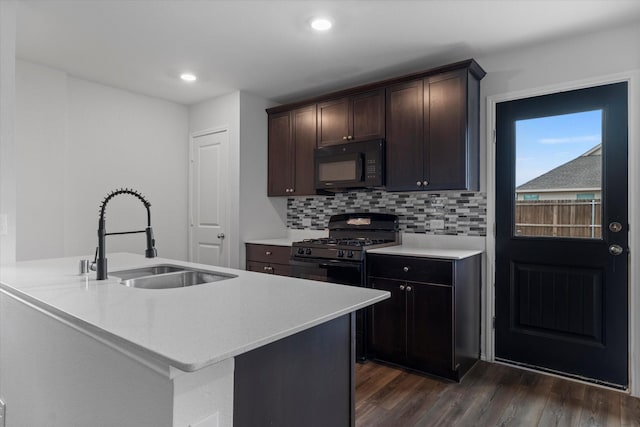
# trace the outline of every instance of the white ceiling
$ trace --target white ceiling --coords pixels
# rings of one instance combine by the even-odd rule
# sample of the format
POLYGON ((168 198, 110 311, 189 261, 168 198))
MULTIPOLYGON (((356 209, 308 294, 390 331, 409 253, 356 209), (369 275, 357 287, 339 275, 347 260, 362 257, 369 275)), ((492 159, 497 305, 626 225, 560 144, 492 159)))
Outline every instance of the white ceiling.
POLYGON ((640 21, 640 0, 508 0, 492 1, 469 0, 379 1, 304 1, 256 0, 252 1, 180 0, 20 0, 18 10, 17 57, 66 71, 74 76, 112 86, 185 104, 191 104, 236 90, 244 90, 277 102, 288 102, 321 93, 499 51, 640 21), (308 19, 319 14, 330 15, 336 24, 329 34, 317 34, 308 28, 308 19), (198 75, 198 81, 189 85, 177 79, 180 73, 188 70, 198 75))

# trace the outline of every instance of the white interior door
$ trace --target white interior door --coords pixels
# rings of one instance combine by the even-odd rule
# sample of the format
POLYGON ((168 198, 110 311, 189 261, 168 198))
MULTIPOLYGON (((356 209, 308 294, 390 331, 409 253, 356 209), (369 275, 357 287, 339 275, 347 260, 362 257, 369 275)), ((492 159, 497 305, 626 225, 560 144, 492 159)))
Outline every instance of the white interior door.
POLYGON ((190 261, 199 263, 222 266, 229 266, 229 249, 225 242, 225 230, 228 230, 228 181, 228 129, 194 136, 191 138, 190 199, 190 246, 189 253, 190 261))

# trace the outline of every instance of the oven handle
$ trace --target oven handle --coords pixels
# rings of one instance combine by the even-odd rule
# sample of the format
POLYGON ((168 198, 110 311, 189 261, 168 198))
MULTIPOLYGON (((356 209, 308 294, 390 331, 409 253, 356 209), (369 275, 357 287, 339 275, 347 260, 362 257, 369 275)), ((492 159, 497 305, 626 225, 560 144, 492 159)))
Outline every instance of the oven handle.
POLYGON ((320 268, 338 267, 345 268, 354 268, 361 269, 361 263, 357 262, 339 261, 328 261, 323 259, 311 258, 306 258, 304 261, 300 260, 296 260, 290 259, 290 265, 295 266, 316 266, 320 268))

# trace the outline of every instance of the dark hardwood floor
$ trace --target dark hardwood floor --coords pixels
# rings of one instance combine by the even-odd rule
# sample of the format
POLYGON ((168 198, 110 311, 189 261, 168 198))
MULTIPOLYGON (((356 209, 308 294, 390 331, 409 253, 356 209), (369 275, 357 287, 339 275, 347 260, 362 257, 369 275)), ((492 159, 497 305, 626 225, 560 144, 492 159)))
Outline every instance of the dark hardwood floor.
POLYGON ((611 427, 640 426, 640 399, 631 397, 623 393, 497 364, 479 362, 468 373, 460 384, 428 377, 373 362, 356 365, 356 427, 463 426, 603 426, 611 427))

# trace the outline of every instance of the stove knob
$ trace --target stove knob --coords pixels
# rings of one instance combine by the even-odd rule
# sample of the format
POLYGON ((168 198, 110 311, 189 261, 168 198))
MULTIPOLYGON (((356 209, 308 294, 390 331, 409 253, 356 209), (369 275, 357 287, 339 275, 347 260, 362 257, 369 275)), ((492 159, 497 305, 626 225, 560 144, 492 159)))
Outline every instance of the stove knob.
POLYGON ((337 255, 339 257, 344 257, 344 251, 342 250, 338 250, 337 255))
POLYGON ((306 248, 305 253, 307 255, 311 255, 312 251, 311 248, 306 248))
POLYGON ((351 250, 347 252, 347 257, 352 258, 353 258, 354 255, 353 250, 352 252, 351 250))
POLYGON ((301 254, 300 255, 304 254, 305 251, 303 247, 302 249, 301 247, 297 249, 297 254, 301 254))

